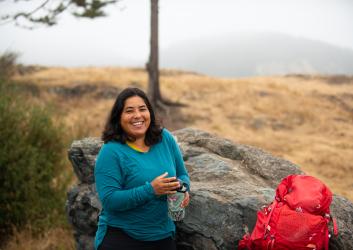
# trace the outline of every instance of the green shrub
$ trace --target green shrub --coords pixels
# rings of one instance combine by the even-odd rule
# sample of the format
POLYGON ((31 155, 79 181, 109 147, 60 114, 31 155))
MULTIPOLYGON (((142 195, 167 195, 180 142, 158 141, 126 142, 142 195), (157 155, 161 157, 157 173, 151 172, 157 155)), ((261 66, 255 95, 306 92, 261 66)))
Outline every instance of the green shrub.
POLYGON ((30 224, 33 230, 39 232, 59 218, 56 217, 62 213, 65 198, 64 191, 64 187, 59 176, 63 166, 63 150, 65 147, 63 140, 61 124, 55 125, 48 110, 37 106, 28 101, 0 78, 0 202, 0 240, 10 234, 13 226, 20 228, 25 225, 30 224))
POLYGON ((0 55, 0 78, 7 78, 14 74, 16 70, 17 64, 16 62, 19 55, 16 53, 7 51, 0 55))

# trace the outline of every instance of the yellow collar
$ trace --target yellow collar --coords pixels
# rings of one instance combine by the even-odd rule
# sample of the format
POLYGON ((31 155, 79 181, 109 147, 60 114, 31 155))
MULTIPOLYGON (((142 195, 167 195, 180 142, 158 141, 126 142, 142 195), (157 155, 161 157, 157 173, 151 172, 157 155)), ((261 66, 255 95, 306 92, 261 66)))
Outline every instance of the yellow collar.
POLYGON ((148 151, 144 151, 137 147, 133 144, 130 142, 126 141, 126 144, 131 148, 139 152, 144 153, 148 151))

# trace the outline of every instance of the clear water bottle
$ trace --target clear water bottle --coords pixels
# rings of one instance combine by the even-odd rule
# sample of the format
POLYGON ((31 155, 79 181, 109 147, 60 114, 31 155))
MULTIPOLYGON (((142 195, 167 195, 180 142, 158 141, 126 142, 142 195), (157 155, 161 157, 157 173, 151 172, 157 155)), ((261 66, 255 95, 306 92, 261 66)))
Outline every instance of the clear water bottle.
POLYGON ((173 221, 181 221, 185 216, 185 208, 181 207, 182 202, 184 199, 187 188, 185 183, 179 179, 178 180, 181 186, 177 189, 175 194, 171 194, 167 195, 168 207, 168 213, 170 217, 173 221))

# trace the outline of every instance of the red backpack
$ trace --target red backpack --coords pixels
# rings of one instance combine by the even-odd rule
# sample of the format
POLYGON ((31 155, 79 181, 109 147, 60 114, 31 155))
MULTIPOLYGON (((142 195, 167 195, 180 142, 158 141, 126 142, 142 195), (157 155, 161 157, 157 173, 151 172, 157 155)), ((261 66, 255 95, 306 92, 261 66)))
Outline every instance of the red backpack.
POLYGON ((251 235, 247 232, 238 245, 238 250, 242 250, 246 249, 251 250, 317 250, 328 249, 330 235, 328 225, 331 220, 333 221, 334 235, 338 234, 336 222, 330 215, 330 206, 332 199, 332 194, 328 187, 320 181, 312 176, 300 175, 289 175, 281 181, 276 190, 276 197, 272 203, 258 212, 256 224, 251 235))

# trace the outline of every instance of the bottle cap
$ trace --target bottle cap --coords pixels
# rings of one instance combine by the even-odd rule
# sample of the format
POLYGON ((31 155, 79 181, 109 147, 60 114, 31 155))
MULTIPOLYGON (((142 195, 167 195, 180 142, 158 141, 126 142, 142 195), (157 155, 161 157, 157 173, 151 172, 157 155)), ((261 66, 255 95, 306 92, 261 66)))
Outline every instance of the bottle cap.
POLYGON ((187 184, 182 181, 183 180, 178 179, 180 186, 176 191, 178 192, 185 193, 187 190, 187 184))

